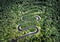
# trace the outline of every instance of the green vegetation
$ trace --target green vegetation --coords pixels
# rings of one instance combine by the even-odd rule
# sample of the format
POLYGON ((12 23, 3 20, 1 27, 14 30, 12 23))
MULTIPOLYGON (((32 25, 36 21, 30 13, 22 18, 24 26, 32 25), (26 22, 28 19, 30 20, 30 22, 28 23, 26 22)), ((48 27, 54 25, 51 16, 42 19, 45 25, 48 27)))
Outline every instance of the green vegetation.
POLYGON ((60 6, 59 3, 60 5, 59 1, 60 2, 59 0, 43 0, 45 1, 39 0, 34 1, 36 0, 23 0, 25 1, 17 0, 1 0, 0 3, 0 42, 10 42, 12 38, 13 39, 16 39, 16 37, 23 36, 25 34, 30 33, 28 32, 33 32, 36 30, 34 28, 24 31, 20 32, 19 30, 18 32, 18 24, 21 24, 22 28, 25 28, 29 26, 36 26, 37 24, 39 31, 38 33, 31 36, 28 36, 21 39, 17 39, 19 40, 16 42, 59 42, 60 38, 59 33, 60 35, 60 29, 59 31, 60 27, 60 21, 59 23, 60 19, 60 13, 59 15, 60 11, 59 13, 60 9, 59 10, 60 6), (35 16, 38 15, 42 18, 41 19, 38 23, 37 20, 33 17, 35 16), (23 15, 25 19, 25 21, 22 21, 21 18, 23 15))

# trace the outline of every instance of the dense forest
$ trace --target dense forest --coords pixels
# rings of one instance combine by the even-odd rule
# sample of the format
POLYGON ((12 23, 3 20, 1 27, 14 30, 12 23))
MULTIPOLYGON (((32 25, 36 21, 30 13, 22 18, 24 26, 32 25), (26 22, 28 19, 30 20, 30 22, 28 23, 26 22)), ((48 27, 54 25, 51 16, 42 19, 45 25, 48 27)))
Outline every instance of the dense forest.
POLYGON ((0 42, 60 42, 60 0, 0 0, 0 42), (37 27, 38 27, 37 32, 35 32, 37 27), (21 27, 22 30, 20 30, 21 27), (32 35, 30 35, 31 32, 32 35), (33 33, 34 32, 36 33, 33 33))

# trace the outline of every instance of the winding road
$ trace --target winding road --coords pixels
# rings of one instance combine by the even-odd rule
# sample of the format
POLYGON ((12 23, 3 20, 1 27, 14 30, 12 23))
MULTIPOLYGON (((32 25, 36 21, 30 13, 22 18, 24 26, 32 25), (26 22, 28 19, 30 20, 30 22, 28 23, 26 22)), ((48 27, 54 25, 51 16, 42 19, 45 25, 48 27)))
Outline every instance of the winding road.
MULTIPOLYGON (((39 31, 37 26, 33 27, 37 30, 35 32, 31 32, 26 34, 23 36, 16 38, 18 39, 23 38, 27 36, 32 35, 38 33, 38 31, 39 31)), ((20 31, 24 30, 28 30, 30 28, 20 29, 22 28, 19 29, 20 31)), ((18 28, 21 26, 19 24, 18 28)))
MULTIPOLYGON (((35 32, 31 32, 24 35, 16 38, 17 39, 12 39, 11 42, 17 42, 18 39, 21 39, 27 36, 35 34, 39 32, 38 27, 37 26, 33 27, 37 30, 35 32)), ((20 28, 20 24, 18 27, 19 32, 20 31, 25 30, 27 30, 27 28, 23 29, 20 28)), ((29 28, 28 27, 28 29, 29 29, 29 28)))
MULTIPOLYGON (((39 32, 38 27, 39 26, 34 26, 32 27, 36 29, 36 31, 35 32, 31 32, 24 35, 16 38, 17 39, 12 39, 11 42, 17 42, 18 39, 21 39, 27 36, 35 34, 39 32)), ((18 31, 21 31, 30 29, 32 26, 30 26, 26 28, 22 29, 20 23, 18 26, 18 31)), ((35 18, 38 20, 36 21, 40 21, 41 17, 39 16, 35 16, 35 18)), ((24 18, 23 17, 20 19, 24 21, 24 18)))

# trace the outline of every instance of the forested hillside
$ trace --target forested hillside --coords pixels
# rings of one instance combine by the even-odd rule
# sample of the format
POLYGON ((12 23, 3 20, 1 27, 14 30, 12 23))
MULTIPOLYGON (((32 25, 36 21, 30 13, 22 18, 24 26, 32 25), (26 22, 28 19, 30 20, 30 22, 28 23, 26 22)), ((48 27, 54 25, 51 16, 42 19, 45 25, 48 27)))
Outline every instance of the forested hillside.
POLYGON ((60 42, 60 0, 0 0, 0 42, 60 42), (21 27, 21 31, 20 29, 21 27))

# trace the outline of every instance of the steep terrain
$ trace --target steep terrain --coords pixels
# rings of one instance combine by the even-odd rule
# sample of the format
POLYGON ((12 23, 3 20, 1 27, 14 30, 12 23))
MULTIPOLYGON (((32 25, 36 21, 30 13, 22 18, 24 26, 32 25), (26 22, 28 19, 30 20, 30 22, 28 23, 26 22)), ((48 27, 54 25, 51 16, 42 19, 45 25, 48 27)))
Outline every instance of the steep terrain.
POLYGON ((31 32, 35 32, 36 31, 35 27, 37 26, 39 31, 37 32, 39 33, 34 34, 30 36, 31 35, 18 39, 17 42, 59 42, 60 36, 59 37, 60 31, 60 21, 59 23, 60 19, 60 13, 59 15, 60 11, 59 13, 60 9, 59 10, 60 4, 59 6, 60 2, 59 4, 60 1, 58 0, 29 0, 31 1, 27 0, 0 0, 0 4, 1 2, 0 7, 0 42, 11 42, 12 39, 14 39, 24 36, 26 34, 30 33, 31 32), (27 30, 22 30, 21 32, 18 28, 19 25, 21 25, 21 29, 26 29, 27 27, 27 30))

